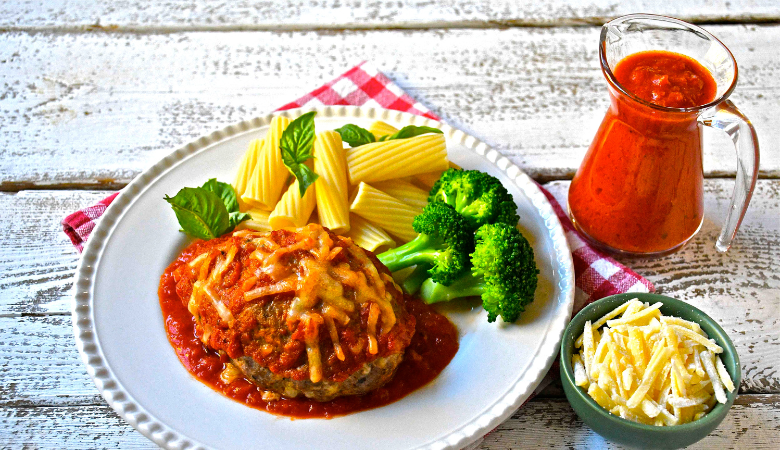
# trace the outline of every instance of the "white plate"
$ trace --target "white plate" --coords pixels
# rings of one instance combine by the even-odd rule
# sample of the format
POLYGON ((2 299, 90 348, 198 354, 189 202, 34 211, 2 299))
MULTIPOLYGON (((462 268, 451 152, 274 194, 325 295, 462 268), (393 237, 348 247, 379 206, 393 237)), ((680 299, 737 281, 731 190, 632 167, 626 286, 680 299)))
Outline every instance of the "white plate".
MULTIPOLYGON (((419 116, 379 109, 340 106, 317 109, 316 126, 318 130, 334 129, 348 122, 367 127, 377 118, 399 127, 410 124, 438 127, 445 132, 450 160, 466 168, 480 169, 500 178, 517 200, 522 227, 533 246, 541 274, 534 302, 516 324, 488 323, 482 308, 453 307, 444 312, 458 326, 460 350, 442 373, 429 385, 390 405, 329 420, 292 420, 255 410, 227 398, 197 381, 182 366, 167 339, 157 294, 161 274, 188 242, 181 233, 173 212, 163 198, 186 186, 198 186, 211 177, 230 182, 249 141, 265 134, 271 115, 246 121, 205 136, 169 155, 132 181, 107 209, 87 244, 78 269, 73 310, 74 333, 84 364, 103 396, 115 411, 148 438, 164 448, 305 448, 440 449, 466 446, 505 420, 531 394, 553 362, 573 305, 574 277, 570 252, 561 226, 549 203, 531 179, 504 157, 476 139, 446 125, 419 116)), ((281 114, 296 117, 305 111, 292 110, 281 114)))

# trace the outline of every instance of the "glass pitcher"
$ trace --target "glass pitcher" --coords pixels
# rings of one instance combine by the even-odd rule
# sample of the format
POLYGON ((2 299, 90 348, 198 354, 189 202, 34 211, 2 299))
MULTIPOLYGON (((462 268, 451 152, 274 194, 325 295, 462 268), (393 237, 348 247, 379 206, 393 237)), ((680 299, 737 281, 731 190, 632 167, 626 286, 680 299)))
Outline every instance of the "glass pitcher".
POLYGON ((730 51, 716 38, 701 28, 673 18, 643 14, 633 14, 616 19, 604 25, 601 32, 599 52, 601 67, 607 80, 611 104, 589 149, 570 186, 568 205, 570 215, 576 227, 598 246, 612 252, 639 255, 660 255, 675 251, 689 241, 700 229, 703 217, 702 125, 720 129, 728 133, 736 145, 737 161, 736 185, 724 225, 716 244, 717 251, 727 251, 744 216, 757 179, 759 159, 758 141, 750 121, 727 99, 737 83, 737 65, 730 51), (655 105, 631 94, 617 80, 613 72, 617 63, 628 55, 647 50, 663 50, 688 56, 709 70, 717 85, 715 99, 709 103, 691 108, 674 108, 655 105))

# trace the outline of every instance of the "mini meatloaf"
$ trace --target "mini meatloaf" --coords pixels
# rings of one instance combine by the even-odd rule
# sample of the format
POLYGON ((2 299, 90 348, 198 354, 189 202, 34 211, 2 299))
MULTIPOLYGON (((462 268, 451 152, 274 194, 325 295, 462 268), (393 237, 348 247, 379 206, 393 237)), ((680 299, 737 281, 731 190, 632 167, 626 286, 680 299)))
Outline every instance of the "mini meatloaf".
POLYGON ((242 230, 211 241, 193 243, 183 254, 187 261, 175 270, 176 292, 195 319, 197 334, 205 346, 222 354, 249 379, 264 389, 271 399, 277 394, 292 398, 301 394, 318 401, 327 401, 339 396, 363 394, 381 386, 392 378, 414 333, 416 320, 404 308, 403 295, 385 267, 368 251, 316 224, 297 229, 284 229, 266 233, 242 230))

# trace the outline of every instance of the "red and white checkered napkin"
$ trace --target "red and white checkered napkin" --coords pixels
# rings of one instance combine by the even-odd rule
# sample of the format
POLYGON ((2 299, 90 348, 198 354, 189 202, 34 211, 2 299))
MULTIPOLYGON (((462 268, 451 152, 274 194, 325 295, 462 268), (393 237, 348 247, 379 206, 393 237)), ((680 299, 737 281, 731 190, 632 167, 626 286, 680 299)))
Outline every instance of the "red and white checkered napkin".
POLYGON ((634 292, 654 292, 655 288, 652 283, 625 266, 590 246, 576 229, 567 215, 553 195, 543 187, 539 186, 553 208, 561 223, 571 250, 575 274, 575 299, 573 309, 574 315, 588 304, 601 298, 616 294, 634 292))
POLYGON ((83 252, 83 246, 89 236, 95 227, 97 219, 100 218, 112 201, 118 196, 119 191, 105 198, 96 204, 77 211, 67 216, 61 223, 65 234, 69 237, 73 244, 79 252, 83 252))
MULTIPOLYGON (((372 65, 364 62, 356 66, 330 82, 295 101, 282 106, 279 110, 325 105, 341 105, 370 106, 396 110, 424 116, 435 120, 439 119, 429 109, 414 100, 372 65)), ((576 278, 575 283, 576 287, 574 313, 589 303, 603 297, 614 294, 628 292, 651 292, 655 290, 651 283, 623 265, 590 247, 578 233, 556 199, 546 189, 539 187, 551 203, 564 228, 572 253, 576 278)), ((64 231, 71 239, 75 247, 80 251, 93 229, 96 221, 115 197, 116 193, 95 205, 73 213, 62 221, 64 231)), ((549 373, 536 392, 548 384, 552 377, 549 373)))

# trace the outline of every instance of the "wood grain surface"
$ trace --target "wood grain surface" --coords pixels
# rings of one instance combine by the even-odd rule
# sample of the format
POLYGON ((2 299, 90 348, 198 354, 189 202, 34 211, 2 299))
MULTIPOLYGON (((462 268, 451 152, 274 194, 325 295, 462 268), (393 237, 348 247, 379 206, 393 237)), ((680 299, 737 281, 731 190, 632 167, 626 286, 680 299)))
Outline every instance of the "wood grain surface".
MULTIPOLYGON (((532 402, 519 410, 493 433, 488 434, 479 449, 574 448, 602 448, 623 449, 624 447, 608 443, 580 421, 565 399, 532 402)), ((780 434, 780 408, 780 395, 741 395, 720 426, 704 439, 687 448, 692 449, 734 448, 777 449, 777 438, 780 434)))
MULTIPOLYGON (((17 430, 4 443, 11 448, 46 448, 69 449, 99 448, 106 449, 153 449, 157 447, 130 426, 105 404, 65 407, 0 407, 0 428, 17 430)), ((601 448, 624 449, 606 441, 590 429, 578 418, 565 399, 532 400, 484 439, 478 448, 482 450, 499 449, 574 448, 596 449, 601 448)), ((776 450, 780 427, 780 395, 741 395, 720 426, 703 440, 687 448, 694 449, 750 448, 757 450, 776 450)))
MULTIPOLYGON (((0 194, 0 223, 7 237, 0 251, 0 289, 3 293, 0 305, 0 360, 4 361, 4 382, 0 390, 0 397, 7 407, 44 407, 100 404, 99 396, 86 372, 74 345, 70 320, 70 290, 78 256, 61 230, 59 221, 72 210, 94 203, 108 194, 104 191, 26 191, 0 194)), ((679 253, 661 259, 624 261, 656 284, 660 293, 685 300, 706 312, 718 321, 734 341, 741 359, 743 378, 740 388, 742 393, 777 393, 780 389, 780 339, 777 334, 780 317, 780 278, 771 270, 780 263, 780 221, 775 220, 780 214, 780 180, 760 180, 749 212, 735 246, 727 254, 715 254, 712 247, 726 209, 732 183, 718 179, 706 181, 705 223, 699 235, 679 253)), ((550 191, 564 202, 569 182, 561 181, 547 184, 550 191)))
MULTIPOLYGON (((732 142, 719 132, 705 130, 705 221, 699 234, 681 252, 657 259, 626 259, 622 261, 655 284, 659 293, 679 298, 707 312, 724 327, 739 351, 743 375, 739 398, 723 423, 712 434, 690 448, 777 448, 780 441, 780 200, 780 129, 777 125, 780 66, 780 4, 775 0, 689 0, 680 2, 593 0, 380 1, 302 0, 231 1, 193 0, 87 2, 82 0, 27 0, 0 3, 0 192, 0 335, 0 448, 147 449, 156 447, 110 409, 89 377, 74 344, 70 315, 71 289, 79 256, 61 230, 60 222, 69 212, 95 203, 179 146, 231 123, 267 113, 321 85, 360 61, 368 60, 450 124, 479 137, 505 154, 565 203, 569 183, 608 105, 606 86, 597 61, 598 25, 616 16, 639 11, 673 16, 702 24, 730 48, 739 64, 740 83, 731 98, 754 123, 762 147, 761 178, 739 236, 729 253, 716 253, 714 246, 732 190, 736 164, 732 142)), ((582 423, 568 405, 557 382, 485 438, 479 449, 562 448, 615 448, 582 423)))
MULTIPOLYGON (((303 32, 53 33, 8 32, 0 49, 0 175, 0 189, 88 186, 121 187, 137 174, 182 144, 226 125, 266 113, 315 88, 360 61, 369 60, 446 121, 492 144, 534 177, 541 180, 570 178, 579 164, 609 103, 605 83, 597 62, 598 27, 570 28, 459 29, 455 30, 303 32)), ((762 146, 761 177, 780 178, 780 129, 776 124, 780 59, 774 49, 780 47, 780 25, 719 25, 707 27, 730 47, 740 64, 740 83, 731 98, 755 124, 762 146)), ((707 176, 732 175, 736 168, 733 146, 724 133, 706 130, 705 169, 707 176)))
POLYGON ((730 21, 753 22, 775 20, 780 16, 780 8, 773 0, 695 0, 662 2, 646 0, 589 0, 581 1, 559 0, 538 1, 528 0, 492 0, 476 2, 463 0, 430 1, 426 0, 375 1, 303 0, 267 0, 259 2, 244 0, 233 1, 228 4, 218 0, 146 2, 139 0, 104 2, 78 2, 63 0, 29 0, 24 2, 4 2, 0 7, 0 27, 7 29, 94 29, 98 27, 141 30, 148 29, 260 29, 283 30, 309 28, 434 28, 453 27, 538 26, 600 24, 613 17, 638 12, 661 14, 698 22, 719 22, 730 21))

